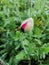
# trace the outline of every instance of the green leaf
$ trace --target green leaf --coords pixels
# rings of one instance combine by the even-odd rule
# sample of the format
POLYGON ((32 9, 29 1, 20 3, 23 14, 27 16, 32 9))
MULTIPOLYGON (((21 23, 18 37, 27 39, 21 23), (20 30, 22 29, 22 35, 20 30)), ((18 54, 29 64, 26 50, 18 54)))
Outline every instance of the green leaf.
POLYGON ((41 29, 39 27, 35 27, 34 30, 34 35, 38 37, 39 36, 41 35, 41 29))
POLYGON ((25 56, 25 54, 23 50, 22 51, 18 53, 19 54, 14 57, 18 60, 23 60, 25 56))

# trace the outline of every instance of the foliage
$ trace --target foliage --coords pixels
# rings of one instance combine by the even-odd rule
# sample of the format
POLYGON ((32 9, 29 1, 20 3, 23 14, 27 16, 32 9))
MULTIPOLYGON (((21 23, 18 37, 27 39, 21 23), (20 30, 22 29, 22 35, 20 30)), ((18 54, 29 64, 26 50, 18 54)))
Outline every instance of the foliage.
POLYGON ((31 65, 31 62, 30 62, 33 57, 34 60, 38 60, 36 61, 39 62, 39 65, 49 65, 49 0, 0 0, 0 59, 3 60, 3 63, 4 61, 5 65, 18 65, 21 60, 28 60, 28 62, 29 60, 28 65, 31 65), (28 32, 24 33, 20 30, 15 31, 15 29, 16 29, 20 26, 23 21, 24 20, 28 18, 31 17, 34 19, 34 30, 32 32, 26 33, 28 32), (43 61, 45 60, 46 62, 43 61), (46 58, 47 56, 47 60, 46 58))

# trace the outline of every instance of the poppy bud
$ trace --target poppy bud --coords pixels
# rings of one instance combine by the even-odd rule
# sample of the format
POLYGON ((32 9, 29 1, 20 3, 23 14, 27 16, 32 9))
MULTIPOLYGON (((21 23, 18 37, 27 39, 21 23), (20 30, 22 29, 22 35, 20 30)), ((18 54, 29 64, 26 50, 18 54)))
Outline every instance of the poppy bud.
POLYGON ((28 32, 32 31, 32 30, 34 26, 34 20, 31 18, 29 18, 24 21, 23 22, 21 25, 21 30, 25 31, 23 32, 28 32))

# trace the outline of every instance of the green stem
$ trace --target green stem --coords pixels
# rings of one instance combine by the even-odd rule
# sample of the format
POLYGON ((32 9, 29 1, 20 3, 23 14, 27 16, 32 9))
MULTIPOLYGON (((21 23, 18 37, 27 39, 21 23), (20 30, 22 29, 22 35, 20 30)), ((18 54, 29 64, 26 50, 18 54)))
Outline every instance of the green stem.
POLYGON ((31 65, 31 60, 29 60, 29 64, 27 65, 31 65))

